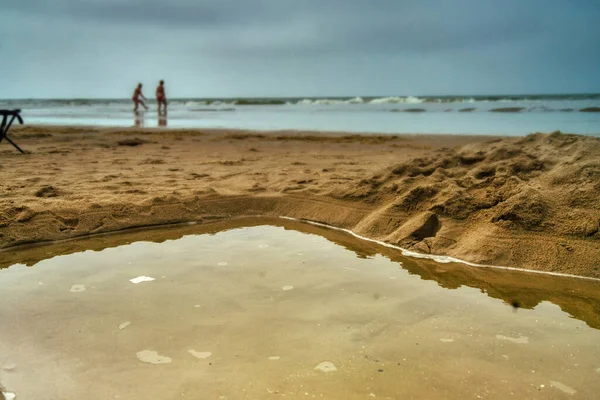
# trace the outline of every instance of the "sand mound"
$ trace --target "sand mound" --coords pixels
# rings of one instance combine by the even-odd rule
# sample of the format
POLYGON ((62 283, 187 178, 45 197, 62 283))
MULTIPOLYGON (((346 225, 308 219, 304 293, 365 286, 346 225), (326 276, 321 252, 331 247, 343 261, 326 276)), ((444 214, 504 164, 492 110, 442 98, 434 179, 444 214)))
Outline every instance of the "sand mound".
POLYGON ((33 151, 24 156, 11 151, 3 152, 2 169, 5 178, 0 184, 0 248, 132 228, 236 216, 286 216, 312 220, 350 229, 360 234, 427 253, 449 255, 475 262, 600 276, 600 139, 559 133, 533 134, 523 138, 493 139, 482 137, 419 135, 387 136, 376 135, 320 134, 316 132, 261 132, 193 130, 98 130, 89 135, 85 129, 41 128, 26 127, 15 132, 24 136, 22 146, 33 151))
MULTIPOLYGON (((528 234, 536 232, 552 233, 566 237, 600 240, 600 140, 556 132, 550 135, 534 134, 522 139, 497 141, 465 146, 461 148, 438 151, 434 157, 413 159, 390 168, 385 179, 379 181, 380 185, 394 187, 394 199, 390 208, 409 214, 415 211, 429 211, 440 217, 442 224, 487 227, 503 234, 528 234)), ((451 240, 432 241, 431 252, 448 253, 454 247, 458 248, 465 236, 448 232, 451 240)), ((491 245, 495 239, 493 235, 487 239, 481 238, 470 245, 472 252, 476 252, 475 246, 491 245)), ((406 244, 406 237, 390 235, 400 243, 406 244)), ((486 262, 493 262, 482 254, 476 259, 486 262)), ((588 255, 600 262, 600 253, 588 255)), ((466 248, 460 245, 462 253, 466 248)))

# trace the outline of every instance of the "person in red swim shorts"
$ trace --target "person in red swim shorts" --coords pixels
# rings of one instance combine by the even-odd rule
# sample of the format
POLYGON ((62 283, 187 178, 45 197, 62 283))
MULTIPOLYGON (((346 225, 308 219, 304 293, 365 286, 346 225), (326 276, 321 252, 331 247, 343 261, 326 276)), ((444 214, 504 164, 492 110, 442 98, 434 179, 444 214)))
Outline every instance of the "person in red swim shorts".
POLYGON ((142 83, 139 83, 134 92, 132 99, 135 105, 134 110, 135 113, 138 109, 139 104, 140 104, 147 110, 149 109, 141 99, 146 100, 147 100, 143 94, 142 93, 142 83))
POLYGON ((159 85, 156 90, 156 97, 158 105, 158 111, 160 114, 162 105, 164 109, 165 114, 167 110, 167 102, 164 85, 164 81, 162 79, 159 83, 159 85))

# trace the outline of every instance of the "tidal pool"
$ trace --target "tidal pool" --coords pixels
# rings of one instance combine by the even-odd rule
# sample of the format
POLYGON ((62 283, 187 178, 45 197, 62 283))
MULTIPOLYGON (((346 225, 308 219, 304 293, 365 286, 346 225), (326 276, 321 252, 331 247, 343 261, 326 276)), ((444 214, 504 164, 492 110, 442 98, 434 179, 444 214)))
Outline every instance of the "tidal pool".
POLYGON ((0 252, 0 381, 9 397, 18 399, 309 399, 508 399, 600 399, 600 281, 465 266, 404 257, 400 251, 355 238, 343 232, 281 219, 242 219, 154 231, 144 231, 0 252))

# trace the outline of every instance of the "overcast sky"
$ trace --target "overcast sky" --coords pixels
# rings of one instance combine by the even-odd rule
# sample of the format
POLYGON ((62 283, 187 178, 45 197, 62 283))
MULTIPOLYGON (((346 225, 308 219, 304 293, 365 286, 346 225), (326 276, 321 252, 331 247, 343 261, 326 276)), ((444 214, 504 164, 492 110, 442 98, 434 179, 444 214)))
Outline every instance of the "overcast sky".
POLYGON ((600 0, 14 0, 3 2, 0 17, 0 98, 96 97, 129 98, 137 81, 145 83, 147 95, 151 93, 159 79, 166 79, 169 97, 308 96, 479 94, 600 92, 600 0))

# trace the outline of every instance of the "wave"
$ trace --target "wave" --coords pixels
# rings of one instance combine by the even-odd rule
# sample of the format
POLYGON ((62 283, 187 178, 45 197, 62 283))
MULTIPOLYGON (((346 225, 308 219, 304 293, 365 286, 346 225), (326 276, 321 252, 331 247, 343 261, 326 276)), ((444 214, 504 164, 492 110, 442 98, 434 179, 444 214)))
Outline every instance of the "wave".
POLYGON ((418 103, 422 103, 425 101, 417 97, 410 96, 406 97, 391 97, 375 98, 368 102, 371 104, 386 104, 407 103, 411 104, 418 103))
POLYGON ((288 102, 288 104, 303 105, 332 105, 355 104, 365 104, 366 102, 364 98, 360 97, 355 97, 353 98, 308 98, 302 99, 295 101, 288 102))
MULTIPOLYGON (((345 97, 288 97, 244 98, 175 98, 169 99, 170 106, 187 109, 195 109, 208 106, 215 107, 268 106, 306 106, 349 105, 367 105, 380 106, 399 104, 443 104, 447 103, 480 104, 488 103, 498 104, 499 108, 527 107, 534 108, 538 111, 565 110, 570 107, 575 111, 596 112, 600 101, 600 94, 567 94, 565 95, 515 95, 506 96, 502 95, 480 96, 367 96, 345 97)), ((131 101, 128 97, 119 99, 87 99, 83 98, 65 99, 10 99, 0 100, 0 108, 40 109, 45 108, 114 107, 131 106, 131 101)), ((155 104, 154 98, 150 98, 148 103, 155 104)))
POLYGON ((493 112, 498 112, 513 113, 517 113, 522 111, 526 108, 522 107, 505 107, 501 108, 494 108, 488 111, 493 112))

